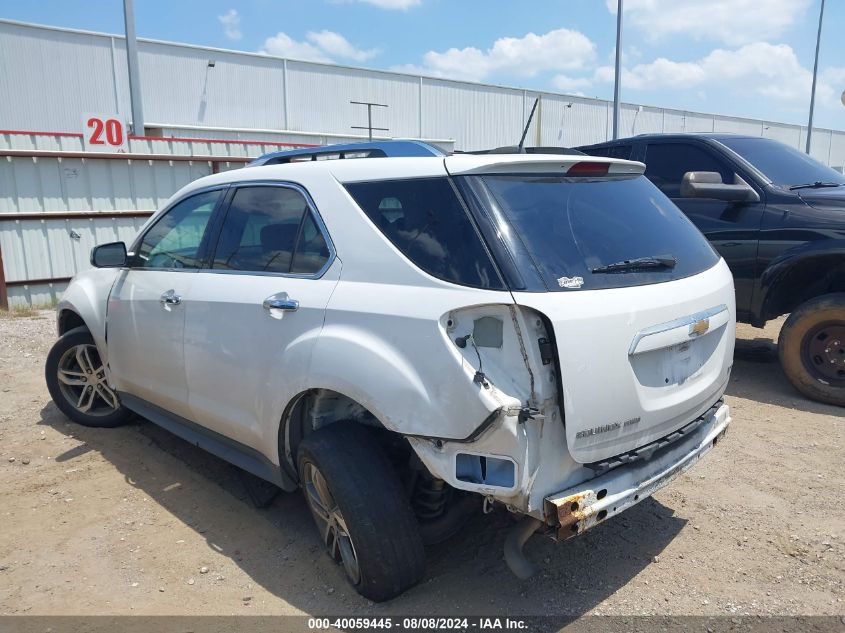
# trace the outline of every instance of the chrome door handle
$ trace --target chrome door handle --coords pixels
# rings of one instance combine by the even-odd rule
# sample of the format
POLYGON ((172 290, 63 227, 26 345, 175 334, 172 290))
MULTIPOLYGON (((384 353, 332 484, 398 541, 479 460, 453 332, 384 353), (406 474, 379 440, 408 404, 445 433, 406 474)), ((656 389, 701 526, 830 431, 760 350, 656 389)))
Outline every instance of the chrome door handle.
POLYGON ((292 299, 283 299, 271 297, 263 300, 263 307, 268 310, 272 309, 292 312, 297 310, 299 306, 299 301, 292 299))
POLYGON ((160 295, 160 303, 163 305, 176 305, 180 304, 182 300, 181 296, 176 294, 174 290, 168 290, 160 295))

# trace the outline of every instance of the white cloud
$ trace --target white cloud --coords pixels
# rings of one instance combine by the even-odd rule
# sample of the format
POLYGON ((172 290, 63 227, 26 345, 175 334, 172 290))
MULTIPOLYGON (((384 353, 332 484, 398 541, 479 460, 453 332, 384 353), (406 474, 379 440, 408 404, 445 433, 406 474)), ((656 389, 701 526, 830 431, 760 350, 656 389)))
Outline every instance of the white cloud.
MULTIPOLYGON (((632 25, 643 31, 650 40, 670 35, 687 35, 699 40, 715 40, 734 46, 778 37, 801 17, 814 0, 731 0, 625 0, 623 8, 624 25, 632 25)), ((607 7, 615 16, 617 9, 617 0, 606 0, 607 7)))
POLYGON ((399 10, 406 10, 410 8, 421 4, 422 0, 356 0, 359 2, 370 4, 382 9, 399 10))
POLYGON ((379 53, 378 49, 369 49, 365 50, 359 49, 352 45, 346 38, 339 34, 328 30, 323 30, 318 32, 309 32, 306 37, 312 43, 327 54, 357 61, 365 61, 374 57, 379 53))
MULTIPOLYGON (((774 45, 766 42, 755 42, 734 50, 716 49, 698 61, 674 61, 661 57, 649 63, 623 68, 622 89, 627 90, 695 89, 697 94, 717 95, 728 93, 755 98, 770 99, 787 106, 803 106, 808 104, 812 76, 811 71, 801 65, 793 49, 785 44, 774 45)), ((836 98, 833 86, 838 78, 845 79, 845 68, 830 68, 820 73, 817 94, 819 101, 830 103, 836 98)), ((614 78, 613 66, 602 66, 595 70, 594 79, 599 82, 612 82, 614 78)))
POLYGON ((242 33, 240 29, 240 16, 235 9, 231 9, 223 15, 218 16, 218 21, 223 25, 225 36, 231 40, 240 40, 242 37, 242 33))
MULTIPOLYGON (((630 68, 623 66, 622 81, 623 89, 632 89, 636 90, 668 88, 687 88, 699 85, 706 79, 705 71, 702 67, 702 62, 677 62, 664 58, 659 58, 652 62, 644 64, 638 64, 630 68)), ((599 67, 595 72, 595 80, 603 82, 614 82, 614 68, 610 65, 599 67)))
POLYGON ((304 42, 295 40, 283 32, 276 33, 276 35, 266 39, 261 52, 271 55, 288 58, 306 61, 325 62, 332 62, 331 58, 317 47, 308 42, 304 42))
POLYGON ((845 103, 843 103, 843 90, 845 90, 845 66, 841 67, 829 67, 819 71, 817 89, 817 104, 821 106, 833 109, 841 115, 845 107, 845 103))
POLYGON ((578 89, 587 88, 593 83, 589 78, 579 77, 572 77, 562 74, 558 74, 552 78, 552 85, 557 89, 570 94, 579 94, 578 89))
POLYGON ((280 32, 273 36, 266 39, 263 47, 260 52, 271 55, 301 60, 329 63, 334 62, 337 58, 359 62, 366 61, 377 55, 379 51, 375 49, 358 49, 343 36, 333 31, 323 30, 318 32, 307 32, 305 41, 295 40, 285 33, 280 32))
POLYGON ((422 66, 408 65, 394 68, 398 70, 451 78, 480 81, 497 72, 502 72, 531 77, 542 71, 579 70, 595 58, 595 44, 581 32, 567 29, 557 29, 541 35, 530 33, 521 38, 507 37, 496 40, 491 47, 483 51, 475 47, 453 48, 443 52, 430 51, 424 54, 422 66))
MULTIPOLYGON (((622 54, 622 63, 626 64, 638 62, 643 56, 642 51, 636 46, 624 44, 622 54)), ((616 49, 614 45, 607 53, 606 56, 607 63, 614 64, 615 62, 616 49)))

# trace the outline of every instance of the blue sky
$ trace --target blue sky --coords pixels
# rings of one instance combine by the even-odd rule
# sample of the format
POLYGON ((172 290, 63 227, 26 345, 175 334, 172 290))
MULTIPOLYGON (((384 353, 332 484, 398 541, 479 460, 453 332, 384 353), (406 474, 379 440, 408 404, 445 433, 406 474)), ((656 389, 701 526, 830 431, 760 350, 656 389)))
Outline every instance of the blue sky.
MULTIPOLYGON (((135 0, 137 31, 143 37, 375 68, 407 70, 431 75, 608 98, 612 97, 616 0, 139 0, 135 0)), ((820 0, 625 0, 623 50, 623 101, 806 124, 811 75, 820 0)), ((0 0, 0 17, 44 24, 116 33, 123 32, 122 0, 0 0)), ((845 130, 845 108, 839 98, 845 87, 845 1, 828 0, 825 12, 815 124, 845 130)))

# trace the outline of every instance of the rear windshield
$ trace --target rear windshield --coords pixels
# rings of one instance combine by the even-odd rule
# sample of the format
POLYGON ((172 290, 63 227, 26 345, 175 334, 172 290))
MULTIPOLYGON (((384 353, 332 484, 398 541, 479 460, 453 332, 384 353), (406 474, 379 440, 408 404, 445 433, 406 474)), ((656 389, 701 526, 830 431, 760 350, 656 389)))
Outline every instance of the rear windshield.
POLYGON ((699 231, 673 203, 643 176, 595 179, 537 176, 473 176, 481 181, 514 229, 510 237, 512 250, 524 252, 537 268, 548 290, 567 291, 634 286, 674 280, 700 273, 716 264, 719 257, 699 231), (638 258, 672 258, 676 265, 598 273, 594 269, 638 258))
POLYGON ((775 184, 785 186, 804 184, 811 184, 818 181, 845 184, 845 176, 819 162, 805 153, 777 141, 769 139, 743 138, 721 138, 720 142, 734 151, 760 171, 775 184))

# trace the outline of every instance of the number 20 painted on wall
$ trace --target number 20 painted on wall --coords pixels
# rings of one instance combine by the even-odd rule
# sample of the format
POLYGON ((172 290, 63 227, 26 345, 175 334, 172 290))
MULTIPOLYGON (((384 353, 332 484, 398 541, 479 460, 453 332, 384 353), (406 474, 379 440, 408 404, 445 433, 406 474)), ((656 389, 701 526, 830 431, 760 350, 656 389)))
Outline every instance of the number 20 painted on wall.
POLYGON ((124 145, 124 132, 122 123, 119 119, 110 118, 104 121, 97 117, 90 117, 87 121, 87 127, 92 130, 88 139, 89 145, 109 145, 118 147, 124 145))

